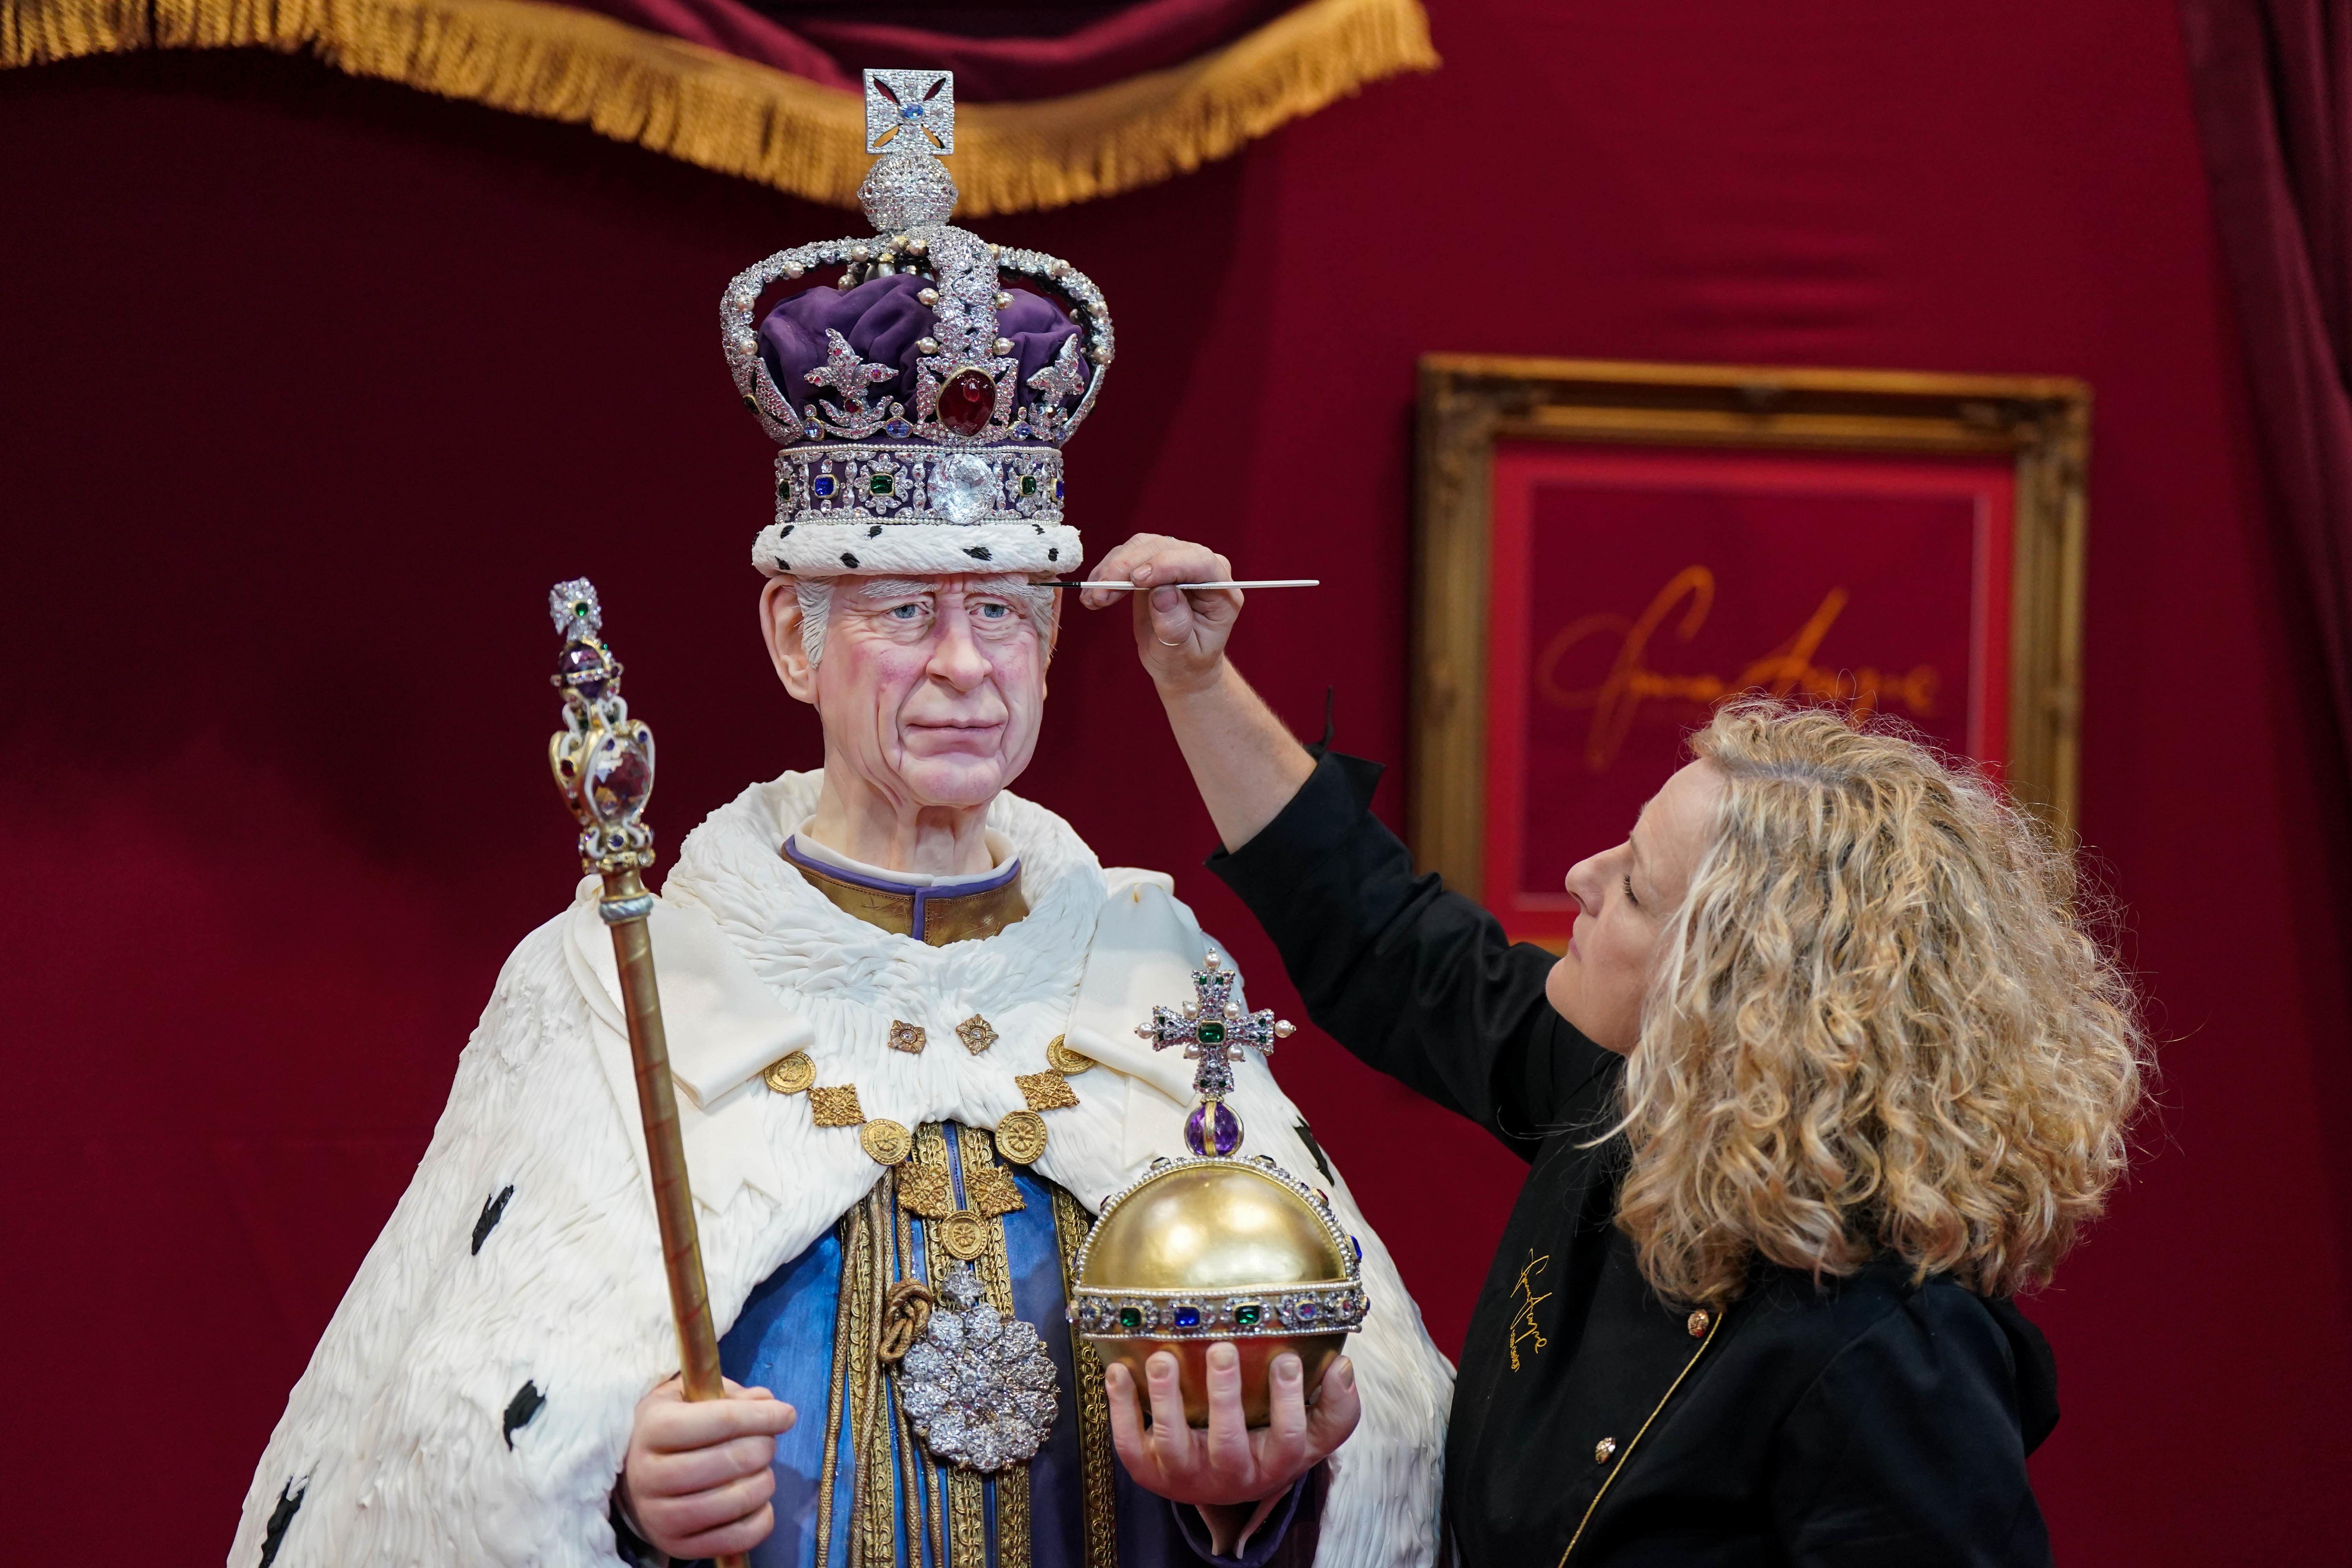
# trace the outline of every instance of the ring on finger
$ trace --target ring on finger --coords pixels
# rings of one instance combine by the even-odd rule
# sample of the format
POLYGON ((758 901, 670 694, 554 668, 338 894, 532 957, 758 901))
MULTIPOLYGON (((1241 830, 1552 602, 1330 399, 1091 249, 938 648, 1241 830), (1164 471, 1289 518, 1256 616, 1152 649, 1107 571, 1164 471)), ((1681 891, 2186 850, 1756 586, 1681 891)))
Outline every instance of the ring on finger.
POLYGON ((1166 639, 1160 639, 1155 637, 1155 640, 1164 647, 1173 648, 1184 647, 1186 640, 1181 638, 1174 641, 1170 641, 1166 639))

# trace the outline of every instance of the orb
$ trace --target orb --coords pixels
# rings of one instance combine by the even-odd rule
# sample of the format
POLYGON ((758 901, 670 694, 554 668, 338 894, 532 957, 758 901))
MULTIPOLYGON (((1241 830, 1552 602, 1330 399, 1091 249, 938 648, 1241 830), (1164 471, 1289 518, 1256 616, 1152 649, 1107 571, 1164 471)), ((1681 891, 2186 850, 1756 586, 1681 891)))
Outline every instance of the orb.
POLYGON ((1335 1216, 1325 1195, 1266 1159, 1204 1158, 1157 1162, 1143 1178, 1108 1199, 1077 1258, 1070 1314, 1104 1363, 1125 1364, 1142 1390, 1147 1359, 1164 1348, 1178 1356, 1187 1419, 1194 1426, 1207 1425, 1206 1352, 1216 1342, 1232 1342, 1240 1355, 1244 1419, 1255 1427, 1269 1420, 1269 1367, 1285 1352, 1298 1354, 1308 1398, 1370 1306, 1360 1282, 1360 1249, 1335 1216))

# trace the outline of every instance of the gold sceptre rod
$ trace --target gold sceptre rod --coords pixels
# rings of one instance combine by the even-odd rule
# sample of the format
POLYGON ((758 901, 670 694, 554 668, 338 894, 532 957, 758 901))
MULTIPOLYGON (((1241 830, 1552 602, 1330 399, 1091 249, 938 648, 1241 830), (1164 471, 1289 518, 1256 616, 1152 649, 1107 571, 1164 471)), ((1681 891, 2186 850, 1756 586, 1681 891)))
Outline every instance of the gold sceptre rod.
MULTIPOLYGON (((655 741, 646 723, 629 717, 619 689, 622 667, 600 637, 601 608, 593 584, 584 578, 561 583, 550 591, 550 614, 565 643, 552 681, 564 696, 563 729, 550 738, 550 762, 558 786, 582 825, 579 845, 583 869, 600 874, 604 889, 598 909, 614 944, 667 1284, 677 1336, 684 1398, 698 1402, 723 1397, 723 1382, 680 1131, 648 929, 653 900, 640 875, 653 865, 652 830, 641 818, 654 783, 655 741)), ((747 1555, 730 1553, 717 1560, 721 1568, 747 1568, 747 1555)))

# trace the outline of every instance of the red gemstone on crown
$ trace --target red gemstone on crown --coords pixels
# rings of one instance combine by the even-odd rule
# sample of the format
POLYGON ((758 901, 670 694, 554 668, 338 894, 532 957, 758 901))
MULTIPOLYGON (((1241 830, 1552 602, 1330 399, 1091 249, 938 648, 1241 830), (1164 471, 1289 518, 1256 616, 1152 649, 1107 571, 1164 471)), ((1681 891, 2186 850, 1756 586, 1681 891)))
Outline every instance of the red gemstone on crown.
POLYGON ((981 370, 967 368, 950 378, 940 390, 937 401, 937 413, 941 426, 961 437, 975 437, 987 426, 995 410, 996 390, 993 379, 981 370))

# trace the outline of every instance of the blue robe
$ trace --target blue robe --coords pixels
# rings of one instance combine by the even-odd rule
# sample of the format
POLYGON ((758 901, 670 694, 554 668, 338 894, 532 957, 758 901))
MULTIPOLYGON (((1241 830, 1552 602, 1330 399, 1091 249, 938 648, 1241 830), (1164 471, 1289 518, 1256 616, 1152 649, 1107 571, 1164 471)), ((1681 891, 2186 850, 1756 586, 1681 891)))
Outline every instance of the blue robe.
MULTIPOLYGON (((842 1287, 845 1245, 838 1226, 757 1286, 720 1344, 723 1371, 740 1385, 766 1387, 800 1412, 797 1425, 776 1441, 773 1532, 751 1556, 754 1568, 814 1568, 821 1516, 829 1511, 828 1568, 857 1568, 850 1533, 858 1477, 856 1368, 845 1368, 830 1510, 820 1508, 842 1287)), ((1015 1317, 1036 1327, 1056 1367, 1058 1408, 1048 1439, 1027 1464, 1032 1568, 1087 1568, 1086 1502, 1072 1336, 1066 1320, 1063 1259, 1056 1231, 1054 1184, 1025 1168, 1007 1167, 1026 1205, 1001 1216, 1015 1317)), ((1118 1568, 1175 1568, 1210 1559, 1198 1517, 1136 1487, 1113 1458, 1118 1568)), ((934 1555, 933 1539, 952 1540, 953 1513, 941 1466, 918 1462, 908 1433, 890 1447, 896 1561, 907 1568, 952 1568, 934 1555)), ((902 1258, 892 1247, 894 1279, 928 1279, 925 1220, 909 1215, 913 1245, 902 1258)), ((1269 1521, 1241 1562, 1266 1563, 1281 1544, 1298 1488, 1280 1520, 1269 1521)), ((1000 1553, 997 1480, 991 1477, 984 1486, 989 1568, 1014 1568, 1000 1553)), ((958 1203, 964 1202, 960 1138, 945 1139, 958 1203)), ((886 1421, 898 1422, 888 1377, 880 1381, 886 1421)))

